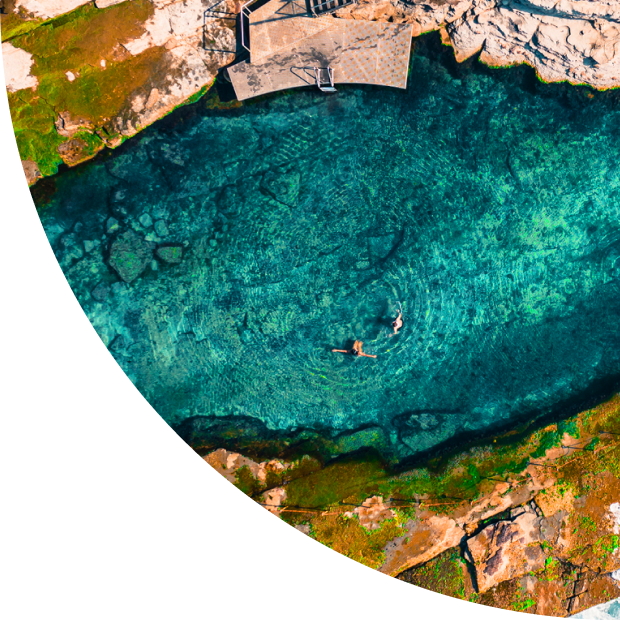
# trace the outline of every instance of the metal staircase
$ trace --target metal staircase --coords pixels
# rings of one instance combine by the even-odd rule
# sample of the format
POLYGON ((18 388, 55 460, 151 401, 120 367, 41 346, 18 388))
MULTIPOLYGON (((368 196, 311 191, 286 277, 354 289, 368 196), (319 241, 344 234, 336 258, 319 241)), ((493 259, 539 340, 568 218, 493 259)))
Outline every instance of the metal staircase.
POLYGON ((329 67, 314 67, 316 82, 319 89, 323 92, 336 92, 336 88, 334 87, 333 68, 329 67))
POLYGON ((316 16, 328 14, 350 5, 357 3, 357 0, 307 0, 309 10, 312 15, 316 16))

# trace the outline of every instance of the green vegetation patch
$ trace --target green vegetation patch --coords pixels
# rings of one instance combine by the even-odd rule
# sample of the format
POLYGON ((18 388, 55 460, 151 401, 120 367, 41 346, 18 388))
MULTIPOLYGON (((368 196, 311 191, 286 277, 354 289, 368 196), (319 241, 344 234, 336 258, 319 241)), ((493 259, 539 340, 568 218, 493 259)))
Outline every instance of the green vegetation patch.
POLYGON ((63 162, 56 148, 65 140, 57 134, 55 126, 56 114, 53 108, 43 99, 30 89, 26 89, 15 93, 8 93, 9 104, 12 116, 13 126, 21 159, 36 161, 43 175, 47 176, 56 173, 59 164, 63 162))
POLYGON ((251 497, 257 495, 261 490, 261 484, 253 475, 247 465, 244 465, 235 472, 235 486, 247 495, 251 497))
MULTIPOLYGON (((40 82, 36 90, 26 89, 8 95, 17 143, 21 158, 35 161, 44 176, 54 174, 62 161, 57 148, 70 138, 58 135, 54 124, 61 112, 68 112, 71 117, 88 121, 109 137, 115 137, 111 122, 128 107, 132 94, 143 88, 147 97, 151 80, 165 76, 169 67, 163 59, 165 52, 164 48, 152 48, 136 56, 130 55, 119 45, 144 33, 143 23, 153 14, 153 5, 147 0, 134 0, 101 10, 90 4, 38 26, 35 30, 12 39, 12 44, 33 54, 34 62, 32 73, 40 82), (72 82, 67 77, 68 70, 76 76, 72 82)), ((82 149, 72 157, 71 163, 82 161, 103 148, 103 140, 89 131, 81 130, 71 138, 82 149)))
POLYGON ((74 82, 69 82, 65 77, 46 75, 40 82, 37 92, 57 111, 69 111, 72 115, 92 120, 95 124, 102 124, 118 115, 127 103, 130 95, 143 85, 147 84, 152 77, 162 69, 159 65, 165 51, 161 48, 152 48, 138 55, 119 62, 109 64, 104 70, 102 67, 94 68, 85 65, 74 82))
POLYGON ((13 38, 27 33, 35 29, 46 21, 38 19, 27 20, 14 13, 6 15, 2 15, 0 22, 0 28, 1 42, 7 41, 13 38))
POLYGON ((348 458, 336 461, 317 471, 290 481, 287 485, 287 499, 286 504, 290 506, 301 506, 305 508, 324 508, 345 501, 358 504, 378 489, 378 482, 386 479, 387 473, 381 461, 377 458, 364 459, 348 458))
POLYGON ((552 557, 548 557, 545 562, 545 566, 543 571, 539 578, 549 582, 558 581, 561 577, 563 570, 560 561, 552 557))
POLYGON ((403 527, 398 519, 385 520, 378 529, 370 531, 361 526, 357 518, 348 518, 338 514, 332 514, 313 521, 311 527, 311 533, 315 539, 336 551, 371 568, 378 568, 385 560, 384 546, 390 541, 403 534, 403 527))
MULTIPOLYGON (((162 60, 164 49, 155 48, 124 61, 108 65, 106 69, 85 67, 79 77, 72 83, 63 76, 46 76, 41 79, 37 91, 27 90, 11 93, 9 99, 18 148, 22 159, 31 159, 37 162, 43 175, 54 174, 61 159, 57 151, 58 146, 69 139, 57 134, 54 124, 60 112, 69 112, 72 116, 92 121, 95 125, 104 126, 104 132, 112 137, 111 125, 106 126, 109 120, 114 118, 123 110, 132 92, 150 80, 155 66, 162 60)), ((89 132, 81 131, 78 137, 84 140, 93 154, 101 148, 100 139, 94 136, 86 138, 89 132)))
POLYGON ((127 54, 127 52, 119 48, 120 44, 141 36, 145 31, 143 25, 153 13, 155 7, 147 0, 134 0, 103 9, 98 9, 92 4, 86 4, 71 12, 38 26, 36 30, 23 35, 12 41, 13 45, 32 53, 36 61, 32 71, 33 75, 44 76, 71 71, 86 65, 99 66, 101 60, 112 61, 117 60, 120 53, 127 54))
POLYGON ((464 600, 472 593, 471 580, 469 579, 465 562, 461 557, 458 549, 450 549, 423 565, 410 569, 399 575, 399 579, 420 587, 446 595, 464 600))

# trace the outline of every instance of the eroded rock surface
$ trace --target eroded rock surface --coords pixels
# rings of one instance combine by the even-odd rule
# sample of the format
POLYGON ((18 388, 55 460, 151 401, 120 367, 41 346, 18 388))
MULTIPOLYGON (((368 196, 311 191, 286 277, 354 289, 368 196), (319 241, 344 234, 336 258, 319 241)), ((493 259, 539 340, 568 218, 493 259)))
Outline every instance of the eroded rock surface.
MULTIPOLYGON (((544 81, 567 81, 603 89, 620 85, 620 5, 616 2, 529 0, 361 0, 358 4, 337 13, 337 17, 412 23, 414 36, 438 29, 444 41, 454 47, 457 60, 462 61, 479 52, 482 61, 490 65, 503 67, 524 63, 532 65, 544 81)), ((234 17, 240 6, 235 0, 226 0, 218 5, 217 14, 210 10, 214 4, 205 0, 143 0, 151 7, 148 18, 142 21, 140 34, 124 39, 121 33, 108 58, 90 58, 87 65, 101 71, 115 71, 115 62, 127 63, 136 77, 114 81, 127 91, 122 104, 110 114, 95 115, 87 131, 95 131, 105 145, 113 147, 171 111, 211 84, 219 69, 231 61, 236 46, 234 17)), ((39 81, 32 72, 38 58, 18 49, 23 42, 20 29, 3 48, 8 87, 11 92, 37 88, 39 81)), ((90 5, 82 0, 19 0, 8 7, 21 19, 47 20, 84 5, 83 13, 90 5)), ((81 89, 81 66, 63 68, 62 79, 73 88, 81 89)), ((119 0, 97 0, 92 6, 105 13, 130 4, 119 0)), ((47 169, 23 146, 23 158, 36 161, 44 175, 54 173, 54 166, 47 169)), ((98 148, 90 148, 80 154, 79 161, 93 156, 98 148)), ((76 111, 66 110, 60 114, 72 115, 76 111)), ((285 201, 297 199, 287 195, 285 201)))
MULTIPOLYGON (((161 62, 162 68, 166 67, 148 92, 141 92, 134 95, 131 101, 131 111, 123 112, 112 121, 113 129, 123 136, 133 135, 142 127, 152 123, 166 114, 213 81, 219 68, 230 62, 232 55, 211 50, 235 49, 234 21, 230 19, 217 19, 205 13, 212 3, 205 0, 152 0, 155 7, 153 15, 145 24, 145 34, 122 45, 133 57, 155 48, 163 48, 165 52, 161 62)), ((234 16, 235 8, 233 1, 227 0, 220 8, 221 12, 228 11, 234 16)))
POLYGON ((31 74, 31 68, 34 62, 31 54, 21 49, 15 47, 9 42, 2 43, 2 56, 4 64, 5 78, 7 89, 10 93, 25 89, 35 89, 38 84, 37 78, 31 74))
POLYGON ((446 550, 459 545, 465 535, 465 531, 453 519, 443 515, 433 515, 427 518, 408 522, 406 534, 388 543, 385 548, 386 560, 379 569, 383 573, 395 575, 411 566, 422 564, 440 554, 446 550))
POLYGON ((30 186, 42 177, 42 175, 37 165, 34 161, 28 160, 23 160, 22 165, 26 179, 30 186))
POLYGON ((16 12, 21 11, 40 19, 50 19, 62 15, 90 2, 92 0, 16 0, 15 7, 16 12))
POLYGON ((513 521, 500 521, 488 526, 477 535, 467 541, 468 547, 476 565, 479 591, 484 592, 494 585, 525 573, 538 571, 544 566, 545 555, 539 544, 534 544, 540 542, 540 519, 533 510, 528 508, 523 510, 513 521))
POLYGON ((349 517, 358 516, 360 524, 368 530, 378 529, 382 521, 393 518, 397 515, 391 508, 385 505, 381 496, 374 496, 367 499, 359 506, 352 511, 348 511, 343 514, 349 517))
POLYGON ((152 250, 148 242, 131 230, 119 235, 111 244, 109 261, 110 265, 126 283, 132 283, 144 270, 150 262, 152 258, 152 250))
POLYGON ((608 88, 620 85, 620 4, 613 1, 527 0, 413 0, 405 3, 394 0, 360 0, 358 5, 337 14, 362 19, 402 21, 412 23, 414 36, 430 31, 443 29, 444 41, 454 46, 457 59, 461 61, 479 52, 481 61, 493 66, 508 66, 523 63, 533 65, 543 80, 551 82, 567 80, 572 83, 584 83, 599 88, 608 88))

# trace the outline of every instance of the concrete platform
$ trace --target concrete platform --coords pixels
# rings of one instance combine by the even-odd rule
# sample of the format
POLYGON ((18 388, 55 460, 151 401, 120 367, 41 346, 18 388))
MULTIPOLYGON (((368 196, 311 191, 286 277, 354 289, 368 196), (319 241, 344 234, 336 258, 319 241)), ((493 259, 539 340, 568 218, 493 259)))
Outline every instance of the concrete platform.
POLYGON ((250 14, 250 62, 243 62, 229 68, 228 72, 238 99, 242 100, 286 89, 316 84, 314 67, 333 67, 335 83, 367 84, 406 88, 413 27, 409 24, 396 24, 334 18, 330 16, 310 17, 305 14, 299 15, 299 4, 284 0, 272 0, 250 14))

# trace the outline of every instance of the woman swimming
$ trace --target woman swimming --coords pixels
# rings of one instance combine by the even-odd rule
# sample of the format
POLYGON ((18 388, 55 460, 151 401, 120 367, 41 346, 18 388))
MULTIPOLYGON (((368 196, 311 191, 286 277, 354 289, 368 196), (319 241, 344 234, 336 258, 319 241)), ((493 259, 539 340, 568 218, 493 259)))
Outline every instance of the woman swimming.
POLYGON ((332 352, 338 352, 346 354, 350 354, 354 356, 360 356, 372 358, 376 358, 376 355, 367 354, 362 351, 363 342, 356 339, 351 350, 346 350, 332 349, 332 352))
POLYGON ((398 311, 398 315, 396 318, 392 323, 392 325, 394 332, 392 335, 396 335, 401 328, 403 327, 402 312, 401 310, 398 311))

